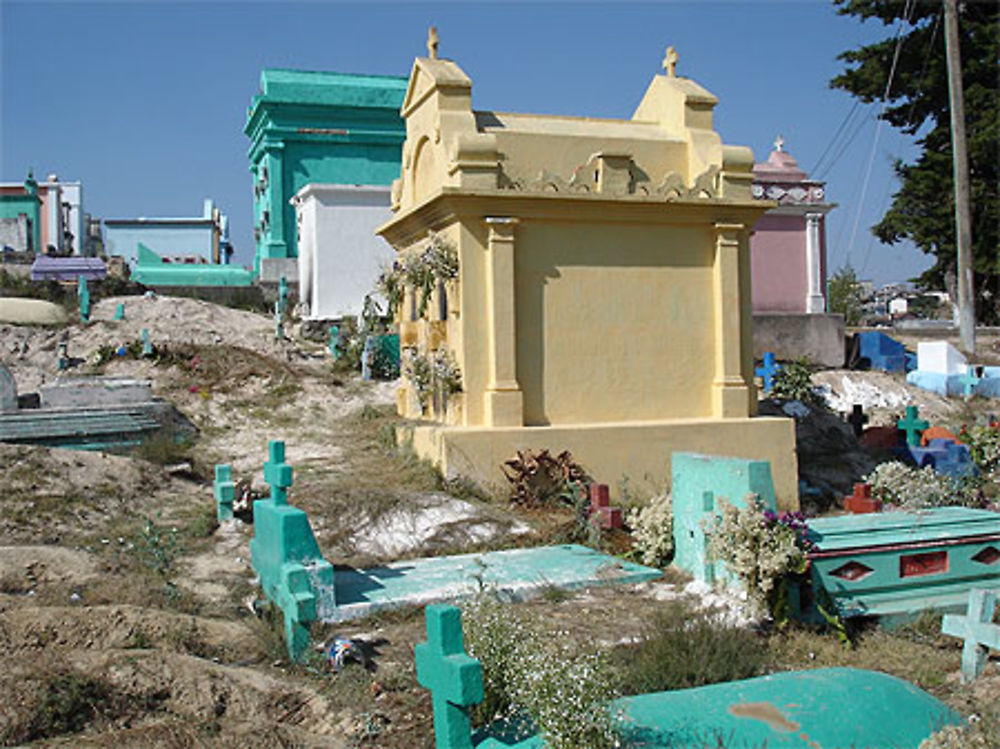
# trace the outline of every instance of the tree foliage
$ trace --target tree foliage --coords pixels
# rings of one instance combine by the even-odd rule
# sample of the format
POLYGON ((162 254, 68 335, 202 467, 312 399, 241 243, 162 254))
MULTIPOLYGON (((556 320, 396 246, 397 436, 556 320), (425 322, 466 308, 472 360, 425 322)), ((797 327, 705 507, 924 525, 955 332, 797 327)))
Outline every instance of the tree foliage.
MULTIPOLYGON (((834 0, 839 13, 894 26, 900 19, 908 20, 899 38, 899 55, 882 118, 908 135, 917 136, 916 144, 923 150, 912 164, 899 160, 893 165, 901 185, 884 217, 871 229, 883 244, 894 244, 906 238, 937 260, 917 281, 922 288, 946 290, 954 296, 956 252, 953 173, 943 8, 943 2, 923 0, 834 0)), ((960 2, 958 17, 972 201, 972 222, 977 318, 982 324, 1000 321, 1000 202, 998 165, 1000 160, 1000 77, 997 66, 1000 55, 1000 4, 992 2, 960 2)), ((839 57, 848 67, 831 81, 831 86, 847 91, 867 104, 882 100, 896 51, 897 40, 893 35, 883 41, 844 52, 839 57)))
POLYGON ((845 265, 828 279, 828 306, 831 313, 844 315, 846 325, 859 325, 863 311, 861 286, 851 265, 845 265))

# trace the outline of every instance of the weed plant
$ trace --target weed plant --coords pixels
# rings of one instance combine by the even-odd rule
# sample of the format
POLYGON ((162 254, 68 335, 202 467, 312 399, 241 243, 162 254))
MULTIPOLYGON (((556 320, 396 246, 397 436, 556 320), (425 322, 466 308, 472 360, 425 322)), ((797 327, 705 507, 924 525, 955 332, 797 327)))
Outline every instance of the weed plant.
POLYGON ((772 388, 769 394, 772 398, 783 400, 796 400, 808 405, 823 408, 827 407, 826 399, 815 388, 812 381, 812 368, 807 359, 802 358, 785 363, 775 376, 772 388))
POLYGON ((694 610, 682 601, 671 601, 645 625, 640 643, 617 649, 616 666, 621 693, 636 694, 689 688, 748 678, 761 674, 767 666, 768 655, 760 634, 729 622, 715 611, 694 610))

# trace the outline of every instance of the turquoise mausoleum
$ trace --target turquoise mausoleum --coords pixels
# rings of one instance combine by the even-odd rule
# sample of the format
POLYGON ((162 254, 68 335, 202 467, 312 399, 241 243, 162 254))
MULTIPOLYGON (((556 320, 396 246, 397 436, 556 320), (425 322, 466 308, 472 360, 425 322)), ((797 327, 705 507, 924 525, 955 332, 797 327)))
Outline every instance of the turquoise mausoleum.
POLYGON ((290 199, 304 186, 315 182, 348 185, 389 185, 399 174, 405 126, 399 114, 408 81, 406 77, 350 74, 265 68, 261 73, 260 90, 252 99, 244 132, 250 139, 250 170, 253 176, 255 253, 254 272, 264 281, 296 277, 294 258, 298 257, 295 210, 290 199))

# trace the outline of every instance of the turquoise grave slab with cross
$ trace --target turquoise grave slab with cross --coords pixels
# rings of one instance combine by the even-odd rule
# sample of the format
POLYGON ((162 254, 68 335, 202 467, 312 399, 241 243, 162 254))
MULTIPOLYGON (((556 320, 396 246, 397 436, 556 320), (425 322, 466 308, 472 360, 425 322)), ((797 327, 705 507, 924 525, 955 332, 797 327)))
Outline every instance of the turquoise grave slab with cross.
POLYGON ((820 616, 813 606, 815 592, 821 589, 828 593, 841 616, 880 616, 890 626, 913 618, 924 610, 962 610, 965 606, 970 586, 1000 591, 1000 514, 991 511, 957 507, 944 507, 912 512, 895 511, 871 514, 810 519, 808 537, 818 548, 810 554, 812 587, 800 589, 803 618, 820 622, 820 616))
POLYGON ((309 623, 325 616, 335 607, 333 567, 322 556, 305 512, 287 504, 288 489, 292 484, 292 466, 285 463, 285 447, 282 441, 270 441, 269 446, 269 460, 264 467, 265 478, 271 486, 271 497, 254 502, 254 536, 250 543, 252 563, 267 598, 283 611, 287 650, 291 659, 298 660, 309 644, 309 623))
POLYGON ((964 639, 961 673, 963 683, 971 682, 983 673, 988 659, 989 649, 1000 650, 1000 626, 993 623, 997 600, 995 593, 979 588, 973 588, 969 594, 967 611, 965 615, 947 614, 942 619, 942 633, 964 639))
POLYGON ((367 569, 342 568, 336 571, 322 556, 304 511, 287 505, 287 494, 293 480, 292 467, 285 462, 284 442, 271 441, 264 475, 271 487, 271 498, 254 502, 254 537, 250 543, 252 563, 268 599, 284 611, 286 642, 291 659, 298 659, 308 646, 310 621, 335 622, 358 618, 380 610, 444 600, 454 600, 473 595, 486 586, 510 598, 527 598, 552 585, 567 589, 608 584, 632 583, 656 579, 662 571, 625 561, 579 545, 532 548, 409 560, 367 569))
MULTIPOLYGON (((925 738, 946 725, 960 723, 960 717, 941 702, 908 682, 882 673, 849 668, 827 668, 808 671, 790 672, 690 689, 638 695, 614 700, 607 708, 620 718, 620 731, 624 746, 660 749, 723 747, 794 747, 804 749, 820 747, 892 747, 896 749, 916 749, 925 738)), ((470 738, 468 731, 468 709, 482 693, 482 671, 477 660, 463 655, 460 611, 451 606, 429 606, 426 611, 428 642, 416 645, 418 681, 432 691, 437 749, 497 749, 513 747, 520 749, 543 749, 547 743, 536 734, 519 742, 495 738, 505 732, 505 726, 488 727, 470 738)))

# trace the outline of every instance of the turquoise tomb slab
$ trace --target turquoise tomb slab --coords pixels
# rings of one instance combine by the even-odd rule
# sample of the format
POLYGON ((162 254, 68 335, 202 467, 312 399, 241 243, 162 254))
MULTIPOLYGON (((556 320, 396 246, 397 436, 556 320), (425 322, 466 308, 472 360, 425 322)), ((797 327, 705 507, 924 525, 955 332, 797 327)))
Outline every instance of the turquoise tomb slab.
POLYGON ((571 589, 603 584, 635 583, 654 579, 662 575, 659 570, 624 561, 579 545, 562 545, 410 560, 362 570, 339 568, 335 570, 336 608, 332 611, 333 620, 340 621, 365 616, 377 610, 467 597, 486 587, 512 599, 528 597, 547 586, 571 589))

